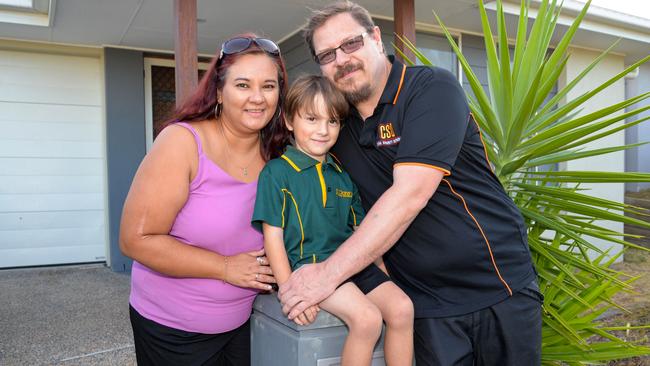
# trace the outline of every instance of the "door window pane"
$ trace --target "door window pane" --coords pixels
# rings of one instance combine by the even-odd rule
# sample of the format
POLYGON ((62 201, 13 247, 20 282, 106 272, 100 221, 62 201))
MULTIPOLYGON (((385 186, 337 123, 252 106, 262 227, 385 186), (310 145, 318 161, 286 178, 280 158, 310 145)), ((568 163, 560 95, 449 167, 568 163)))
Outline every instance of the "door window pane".
MULTIPOLYGON (((445 37, 436 35, 418 32, 416 35, 416 43, 418 48, 434 65, 451 71, 454 75, 458 75, 457 68, 456 56, 445 37)), ((417 64, 422 64, 418 59, 417 64)))

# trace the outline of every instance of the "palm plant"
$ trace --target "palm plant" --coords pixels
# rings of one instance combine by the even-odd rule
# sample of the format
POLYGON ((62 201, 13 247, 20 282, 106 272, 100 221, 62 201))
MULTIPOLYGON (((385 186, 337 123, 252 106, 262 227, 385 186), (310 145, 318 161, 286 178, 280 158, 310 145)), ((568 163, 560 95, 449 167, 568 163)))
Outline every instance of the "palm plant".
MULTIPOLYGON (((569 57, 566 51, 588 8, 590 0, 551 52, 549 48, 560 10, 555 0, 541 0, 535 21, 528 35, 528 2, 522 0, 514 49, 514 54, 511 58, 501 0, 497 0, 497 33, 495 42, 483 1, 478 0, 487 56, 489 93, 485 91, 448 30, 434 12, 436 18, 458 58, 474 94, 467 96, 471 109, 482 131, 488 154, 495 173, 520 209, 528 225, 528 240, 545 298, 543 322, 543 365, 580 365, 650 354, 650 347, 626 342, 612 333, 623 328, 605 327, 598 318, 611 307, 621 307, 611 300, 616 292, 630 290, 633 279, 609 267, 623 252, 612 255, 596 246, 591 238, 597 238, 626 247, 637 247, 626 240, 630 236, 605 227, 603 221, 621 222, 650 228, 650 223, 629 217, 625 213, 647 215, 642 209, 622 203, 590 196, 581 185, 585 183, 650 182, 650 174, 629 172, 603 172, 558 170, 555 165, 573 160, 621 151, 638 145, 597 148, 589 148, 587 144, 649 119, 649 116, 624 125, 624 119, 650 109, 646 107, 624 112, 626 108, 650 96, 649 92, 581 116, 581 107, 586 101, 648 60, 648 56, 630 66, 598 87, 573 99, 563 101, 571 90, 603 59, 614 46, 604 52, 573 80, 551 97, 551 91, 557 83, 569 57)), ((398 36, 423 64, 432 64, 408 40, 398 36)))

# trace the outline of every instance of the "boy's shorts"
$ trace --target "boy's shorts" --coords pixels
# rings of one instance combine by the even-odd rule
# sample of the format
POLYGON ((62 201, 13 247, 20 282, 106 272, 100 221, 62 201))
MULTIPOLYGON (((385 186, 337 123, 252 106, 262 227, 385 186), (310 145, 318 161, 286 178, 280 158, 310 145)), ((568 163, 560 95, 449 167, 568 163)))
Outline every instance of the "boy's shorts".
POLYGON ((390 279, 389 276, 373 263, 361 271, 351 277, 343 283, 352 282, 366 295, 383 283, 391 280, 390 279))

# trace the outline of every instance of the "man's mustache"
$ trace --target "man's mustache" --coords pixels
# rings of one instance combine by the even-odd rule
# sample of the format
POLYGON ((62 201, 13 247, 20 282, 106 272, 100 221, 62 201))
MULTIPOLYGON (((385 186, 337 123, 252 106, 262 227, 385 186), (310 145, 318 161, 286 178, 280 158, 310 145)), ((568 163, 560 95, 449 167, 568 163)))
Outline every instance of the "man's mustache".
POLYGON ((334 80, 336 81, 341 78, 347 74, 357 70, 363 69, 360 63, 355 64, 353 63, 349 63, 342 66, 338 67, 336 72, 334 75, 334 80))

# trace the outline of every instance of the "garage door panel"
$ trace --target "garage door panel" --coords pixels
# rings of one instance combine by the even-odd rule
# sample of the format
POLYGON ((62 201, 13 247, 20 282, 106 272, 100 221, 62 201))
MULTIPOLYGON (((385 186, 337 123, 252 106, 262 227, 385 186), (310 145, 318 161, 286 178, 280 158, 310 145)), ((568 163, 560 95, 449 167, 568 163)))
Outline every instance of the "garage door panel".
POLYGON ((0 176, 0 194, 35 194, 94 193, 102 194, 104 190, 104 176, 0 176))
POLYGON ((7 51, 0 51, 0 59, 6 59, 0 66, 3 71, 0 75, 0 100, 14 102, 92 105, 101 105, 101 89, 97 88, 101 81, 99 62, 98 58, 82 57, 71 57, 7 51))
POLYGON ((94 227, 82 228, 47 229, 29 230, 0 230, 0 240, 3 244, 3 249, 26 249, 30 248, 35 249, 39 248, 46 249, 55 249, 63 243, 67 246, 85 246, 98 244, 104 242, 104 225, 94 227))
POLYGON ((45 260, 47 264, 59 264, 101 261, 105 260, 105 244, 98 244, 87 246, 60 246, 53 250, 47 250, 44 255, 44 250, 39 248, 27 248, 3 250, 0 259, 0 267, 11 267, 34 266, 42 265, 45 260))
POLYGON ((38 122, 61 123, 75 123, 98 124, 102 124, 102 109, 95 106, 78 106, 50 104, 20 103, 12 103, 0 100, 0 121, 11 122, 38 122))
POLYGON ((85 141, 44 141, 22 140, 4 140, 0 146, 0 156, 11 157, 22 157, 31 158, 35 157, 72 158, 99 158, 104 156, 104 148, 100 141, 92 140, 94 137, 89 136, 89 140, 85 141))
POLYGON ((105 222, 104 214, 103 210, 86 210, 82 211, 58 211, 36 212, 22 212, 0 213, 0 230, 36 230, 57 229, 87 227, 96 227, 103 226, 105 222))
POLYGON ((79 89, 96 90, 94 83, 100 80, 100 76, 97 70, 98 66, 98 62, 94 61, 82 61, 69 64, 65 63, 56 63, 35 65, 34 67, 27 67, 24 65, 12 65, 7 67, 5 72, 0 77, 0 81, 4 83, 23 86, 44 87, 63 87, 79 89), (51 67, 56 67, 56 73, 51 72, 51 67))
POLYGON ((66 72, 78 70, 80 75, 94 75, 99 73, 99 59, 94 57, 82 56, 65 56, 41 53, 23 52, 19 52, 0 50, 0 67, 6 69, 19 68, 26 69, 25 73, 34 72, 41 72, 44 70, 49 72, 62 70, 66 72))
POLYGON ((100 106, 102 96, 97 90, 61 86, 57 87, 51 86, 26 86, 10 83, 6 83, 0 91, 0 99, 10 102, 25 103, 45 103, 67 105, 85 105, 100 106))
POLYGON ((87 140, 88 136, 94 136, 96 141, 101 140, 102 134, 102 126, 98 123, 94 124, 84 123, 62 123, 40 122, 0 122, 0 133, 7 139, 42 141, 53 140, 82 141, 87 140))
POLYGON ((24 212, 49 211, 93 210, 104 209, 104 203, 103 194, 98 193, 94 194, 90 194, 0 194, 0 206, 4 212, 24 212))
POLYGON ((106 192, 102 70, 100 59, 95 57, 60 55, 0 50, 0 267, 8 267, 98 261, 105 260, 106 247, 105 208, 106 192))
POLYGON ((14 176, 18 175, 23 176, 39 175, 48 176, 56 176, 58 175, 69 176, 104 175, 103 158, 42 158, 38 157, 34 158, 0 158, 0 176, 14 176))

